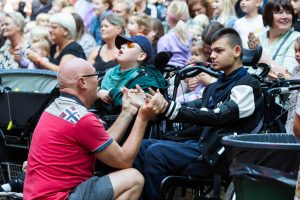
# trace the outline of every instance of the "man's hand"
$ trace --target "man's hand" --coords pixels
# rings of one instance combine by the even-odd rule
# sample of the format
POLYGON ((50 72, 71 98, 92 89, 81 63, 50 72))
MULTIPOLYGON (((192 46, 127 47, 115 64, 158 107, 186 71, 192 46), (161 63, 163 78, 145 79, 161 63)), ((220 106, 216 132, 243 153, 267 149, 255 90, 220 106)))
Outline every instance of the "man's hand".
POLYGON ((146 103, 140 109, 138 115, 139 116, 145 120, 149 121, 151 119, 155 116, 162 113, 166 110, 168 103, 164 98, 162 94, 158 91, 160 90, 158 88, 156 92, 149 88, 149 90, 151 94, 146 94, 146 103))
POLYGON ((122 94, 123 92, 122 103, 122 111, 126 111, 132 114, 133 115, 135 115, 137 113, 138 109, 138 107, 133 104, 132 103, 130 98, 129 97, 129 92, 130 92, 126 87, 122 87, 124 88, 121 88, 122 94))
POLYGON ((100 99, 102 101, 108 104, 111 104, 112 102, 112 100, 110 96, 109 95, 109 91, 102 89, 100 89, 97 94, 97 95, 100 99))

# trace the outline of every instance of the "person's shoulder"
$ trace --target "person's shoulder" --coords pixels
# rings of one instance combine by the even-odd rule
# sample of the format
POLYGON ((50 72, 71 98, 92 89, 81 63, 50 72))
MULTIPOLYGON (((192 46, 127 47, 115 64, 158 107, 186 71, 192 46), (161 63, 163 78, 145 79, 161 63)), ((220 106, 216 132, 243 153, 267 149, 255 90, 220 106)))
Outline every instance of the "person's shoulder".
POLYGON ((300 36, 300 32, 296 31, 293 29, 294 30, 290 30, 292 31, 291 36, 293 40, 300 36))
POLYGON ((165 42, 169 40, 170 40, 171 36, 171 32, 173 31, 169 31, 169 32, 165 34, 161 37, 159 38, 158 43, 165 42))
POLYGON ((248 73, 240 79, 237 83, 239 85, 247 85, 254 88, 260 87, 260 81, 257 79, 252 75, 248 73))
POLYGON ((121 66, 119 64, 114 67, 108 69, 105 73, 104 77, 106 78, 110 78, 111 74, 115 74, 120 72, 120 70, 121 66))
POLYGON ((80 44, 78 42, 74 41, 72 42, 67 46, 70 48, 80 48, 78 47, 82 48, 80 44))

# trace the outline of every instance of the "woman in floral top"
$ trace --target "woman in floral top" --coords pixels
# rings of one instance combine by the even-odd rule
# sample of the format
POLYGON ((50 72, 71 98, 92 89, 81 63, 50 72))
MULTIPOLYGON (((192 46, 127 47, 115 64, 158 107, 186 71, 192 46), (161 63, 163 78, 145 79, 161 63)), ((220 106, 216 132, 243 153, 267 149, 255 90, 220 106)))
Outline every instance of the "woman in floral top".
POLYGON ((25 54, 25 52, 29 49, 30 45, 30 43, 29 42, 25 40, 23 32, 25 24, 25 20, 24 18, 20 13, 16 12, 10 12, 12 13, 7 13, 5 16, 4 22, 2 25, 3 36, 7 38, 6 42, 5 43, 0 49, 0 69, 15 69, 21 67, 25 67, 27 66, 22 66, 22 58, 24 58, 25 54))

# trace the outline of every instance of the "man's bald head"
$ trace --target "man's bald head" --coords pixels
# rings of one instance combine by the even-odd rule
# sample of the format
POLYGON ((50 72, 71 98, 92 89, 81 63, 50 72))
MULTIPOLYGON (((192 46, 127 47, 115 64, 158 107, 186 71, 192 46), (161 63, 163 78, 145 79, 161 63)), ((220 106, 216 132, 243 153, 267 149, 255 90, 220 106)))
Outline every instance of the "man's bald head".
POLYGON ((69 88, 77 89, 76 88, 76 83, 78 79, 81 75, 94 73, 94 67, 88 62, 83 59, 79 58, 75 58, 67 62, 59 68, 58 77, 57 79, 60 87, 60 89, 69 88))

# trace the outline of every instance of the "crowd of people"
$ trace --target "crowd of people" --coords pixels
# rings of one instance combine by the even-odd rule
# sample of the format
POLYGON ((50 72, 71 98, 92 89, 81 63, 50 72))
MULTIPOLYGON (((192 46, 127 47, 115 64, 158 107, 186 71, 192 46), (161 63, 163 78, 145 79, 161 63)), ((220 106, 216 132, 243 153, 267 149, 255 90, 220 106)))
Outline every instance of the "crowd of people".
MULTIPOLYGON (((60 95, 43 113, 34 131, 28 156, 24 189, 24 199, 140 199, 158 199, 161 181, 170 174, 180 174, 182 169, 193 161, 205 162, 212 166, 226 166, 220 153, 221 149, 220 135, 247 133, 258 133, 263 119, 264 99, 259 81, 250 75, 258 72, 250 66, 243 66, 242 57, 244 48, 255 49, 259 44, 264 49, 259 62, 268 64, 271 68, 267 79, 300 79, 300 3, 296 0, 271 0, 267 2, 260 0, 95 0, 5 0, 0 2, 0 69, 40 69, 56 71, 60 91, 60 95), (197 139, 180 142, 144 138, 149 120, 157 116, 172 121, 187 122, 204 128, 197 139), (168 52, 170 56, 164 64, 180 69, 190 64, 202 62, 211 63, 215 70, 222 72, 219 77, 213 77, 203 72, 193 77, 182 80, 176 99, 169 99, 174 89, 174 77, 170 78, 155 64, 159 63, 158 56, 162 52, 168 52), (118 115, 116 121, 106 130, 96 114, 89 112, 91 106, 99 110, 101 114, 118 115), (96 159, 116 170, 102 176, 94 176, 95 164, 96 159)), ((291 133, 300 138, 300 92, 294 91, 290 97, 290 108, 286 125, 286 132, 291 133)), ((0 188, 0 192, 12 189, 6 186, 0 188)))

